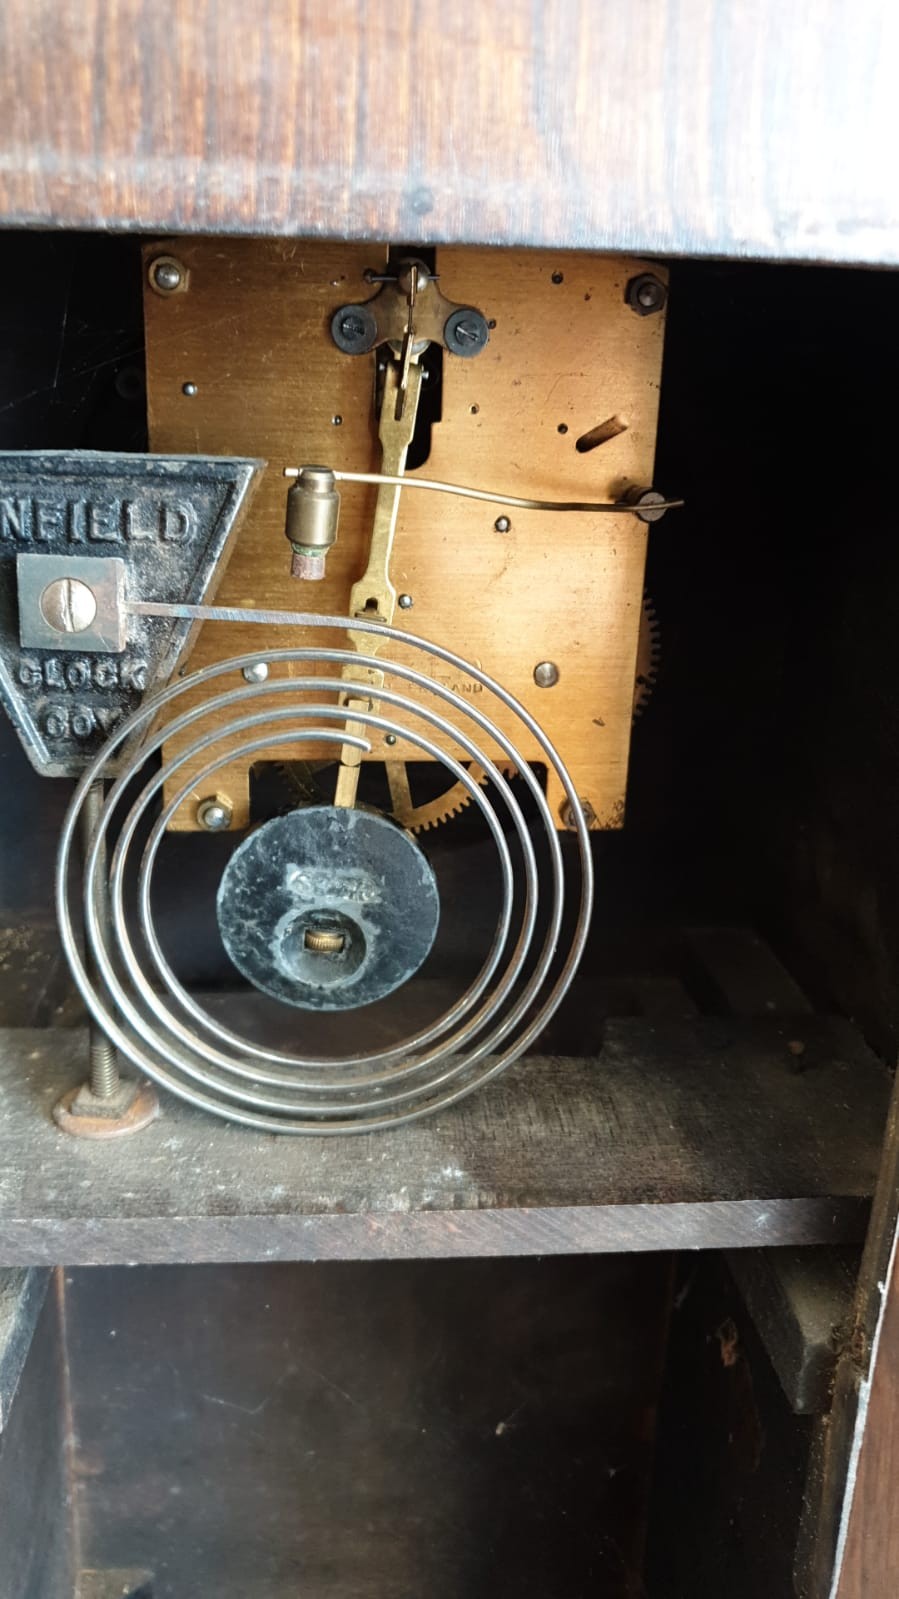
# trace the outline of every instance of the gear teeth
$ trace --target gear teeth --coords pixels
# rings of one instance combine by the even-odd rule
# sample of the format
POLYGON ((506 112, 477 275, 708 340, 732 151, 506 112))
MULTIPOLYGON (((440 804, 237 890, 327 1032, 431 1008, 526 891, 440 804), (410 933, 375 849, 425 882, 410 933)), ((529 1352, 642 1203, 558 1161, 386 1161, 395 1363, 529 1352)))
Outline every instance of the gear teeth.
POLYGON ((661 648, 661 628, 651 595, 644 591, 642 603, 632 719, 635 723, 641 716, 657 682, 661 648))
MULTIPOLYGON (((404 815, 393 811, 394 819, 410 832, 417 834, 433 830, 461 814, 471 803, 472 797, 460 782, 450 786, 443 795, 420 806, 414 806, 404 815)), ((315 763, 296 763, 303 770, 301 778, 288 761, 274 763, 294 792, 295 798, 301 802, 310 800, 313 796, 309 787, 309 780, 317 770, 330 764, 327 760, 315 763)), ((498 768, 507 779, 516 775, 516 768, 512 762, 496 761, 498 768)), ((469 770, 481 787, 487 782, 487 776, 481 767, 474 762, 469 770)))

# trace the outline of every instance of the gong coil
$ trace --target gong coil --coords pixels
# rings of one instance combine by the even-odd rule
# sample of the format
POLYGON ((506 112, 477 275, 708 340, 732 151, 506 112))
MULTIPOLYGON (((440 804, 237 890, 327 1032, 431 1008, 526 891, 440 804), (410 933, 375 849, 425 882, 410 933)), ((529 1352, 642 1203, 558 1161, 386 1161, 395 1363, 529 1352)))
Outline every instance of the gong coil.
MULTIPOLYGON (((378 623, 304 614, 291 617, 298 629, 347 629, 384 636, 450 667, 462 693, 413 666, 353 650, 308 646, 265 652, 270 671, 290 672, 259 683, 245 681, 242 670, 259 662, 260 651, 216 663, 168 686, 121 723, 78 782, 61 834, 56 881, 58 921, 72 975, 94 1019, 135 1067, 180 1098, 219 1116, 263 1131, 322 1134, 384 1129, 457 1102, 500 1073, 535 1040, 563 1000, 584 948, 592 903, 592 866, 588 828, 573 783, 549 740, 527 710, 500 684, 444 647, 378 623), (443 765, 481 811, 496 850, 501 883, 500 905, 489 948, 477 976, 441 1016, 399 1043, 366 1052, 319 1058, 272 1049, 235 1033, 205 1009, 177 978, 161 947, 153 911, 153 872, 169 822, 182 804, 237 754, 258 759, 276 747, 321 745, 372 752, 372 735, 398 740, 443 765), (570 942, 561 947, 566 888, 561 844, 541 786, 513 739, 485 713, 491 697, 536 741, 566 792, 580 868, 570 942), (88 791, 111 779, 79 873, 71 857, 88 791), (504 772, 516 770, 532 797, 547 868, 540 870, 529 826, 504 772), (142 822, 146 836, 137 866, 137 928, 126 917, 126 881, 142 822), (516 872, 505 829, 509 825, 521 858, 516 872), (178 738, 178 754, 159 759, 164 742, 178 738), (492 785, 485 789, 464 763, 481 768, 492 785), (365 673, 384 672, 384 686, 373 689, 365 673), (458 754, 446 753, 433 736, 452 743, 458 754), (88 952, 82 952, 77 931, 83 922, 88 952), (353 701, 351 733, 344 698, 353 701), (201 704, 189 702, 213 685, 201 704), (340 669, 339 678, 315 669, 340 669)), ((304 945, 315 956, 336 954, 339 929, 332 917, 304 930, 304 945)), ((231 861, 253 845, 251 833, 231 861)))

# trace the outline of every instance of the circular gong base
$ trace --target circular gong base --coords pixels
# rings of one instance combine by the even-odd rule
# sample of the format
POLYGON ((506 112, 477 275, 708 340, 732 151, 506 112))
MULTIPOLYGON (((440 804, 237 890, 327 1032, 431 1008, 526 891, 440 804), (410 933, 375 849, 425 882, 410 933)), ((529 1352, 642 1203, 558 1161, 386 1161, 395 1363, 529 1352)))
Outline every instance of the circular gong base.
POLYGON ((74 1136, 98 1140, 125 1136, 140 1131, 159 1115, 159 1101, 154 1087, 148 1082, 122 1081, 115 1094, 105 1098, 95 1096, 87 1083, 67 1092, 53 1108, 53 1117, 60 1129, 74 1136))
POLYGON ((387 997, 416 973, 432 948, 439 920, 439 896, 432 868, 416 842, 386 817, 353 809, 315 805, 264 823, 237 848, 222 876, 217 897, 218 924, 225 948, 234 965, 256 988, 285 1003, 309 1010, 332 1011, 357 1008, 387 997))

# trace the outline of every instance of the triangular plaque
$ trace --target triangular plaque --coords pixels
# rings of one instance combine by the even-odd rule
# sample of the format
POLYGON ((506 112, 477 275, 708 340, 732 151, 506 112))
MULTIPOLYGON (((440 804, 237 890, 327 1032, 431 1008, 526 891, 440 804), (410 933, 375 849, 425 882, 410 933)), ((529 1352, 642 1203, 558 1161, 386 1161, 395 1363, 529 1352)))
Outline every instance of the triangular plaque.
POLYGON ((196 622, 128 615, 121 643, 93 649, 90 629, 81 649, 77 631, 61 637, 60 647, 22 644, 17 594, 30 556, 44 556, 41 581, 56 559, 64 581, 66 559, 82 577, 95 559, 121 574, 127 600, 199 603, 211 597, 228 558, 231 540, 265 463, 249 459, 197 456, 120 455, 88 452, 0 452, 0 696, 33 766, 43 775, 72 776, 81 771, 126 715, 173 675, 196 622))

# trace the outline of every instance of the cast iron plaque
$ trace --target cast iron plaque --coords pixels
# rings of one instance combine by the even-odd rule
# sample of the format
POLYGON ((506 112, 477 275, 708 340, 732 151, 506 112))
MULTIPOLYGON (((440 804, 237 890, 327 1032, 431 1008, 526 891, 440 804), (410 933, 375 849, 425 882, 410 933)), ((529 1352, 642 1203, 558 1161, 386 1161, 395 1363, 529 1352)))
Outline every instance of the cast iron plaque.
POLYGON ((17 558, 57 556, 63 572, 66 558, 78 558, 78 572, 85 573, 84 560, 118 558, 124 563, 124 595, 131 600, 198 603, 211 596, 229 553, 230 542, 264 462, 249 459, 51 452, 0 452, 0 695, 33 766, 43 775, 70 776, 79 773, 124 717, 171 677, 196 625, 186 620, 128 616, 123 650, 117 653, 50 647, 27 648, 21 644, 17 600, 17 558))

